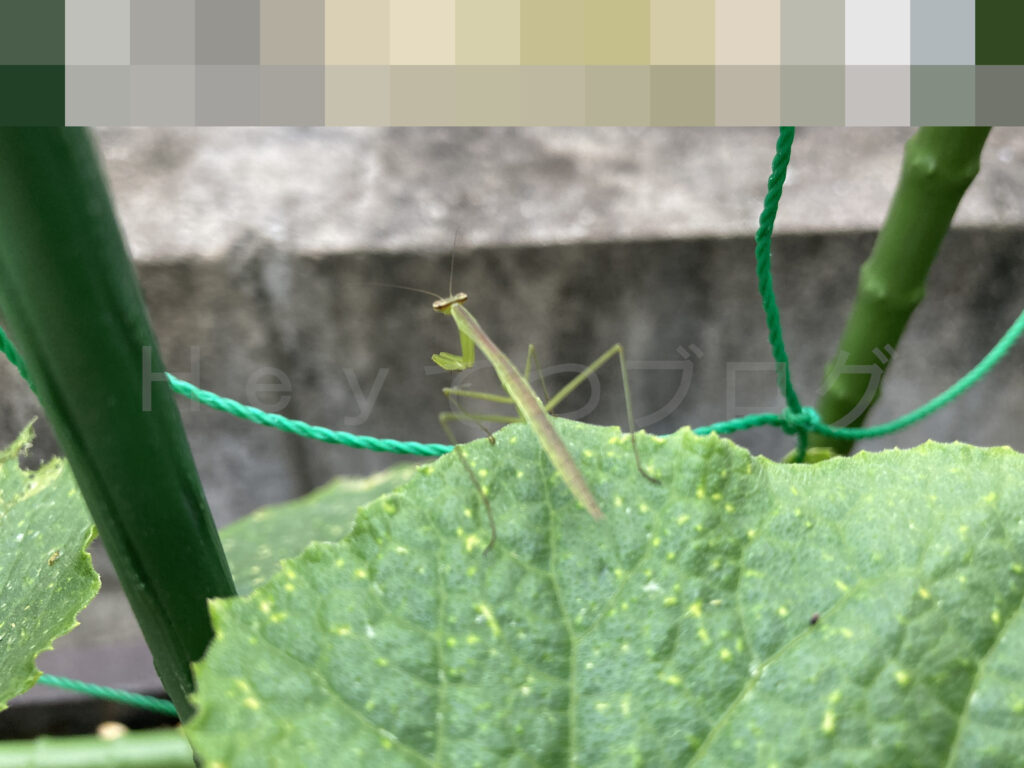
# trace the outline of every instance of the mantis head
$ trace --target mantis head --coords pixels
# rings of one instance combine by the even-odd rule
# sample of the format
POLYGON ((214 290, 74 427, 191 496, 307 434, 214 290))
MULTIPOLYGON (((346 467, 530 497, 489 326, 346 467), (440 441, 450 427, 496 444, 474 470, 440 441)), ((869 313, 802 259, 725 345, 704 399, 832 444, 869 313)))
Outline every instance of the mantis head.
POLYGON ((452 305, 464 303, 468 299, 468 295, 464 292, 460 292, 445 298, 439 298, 432 303, 432 308, 436 311, 446 314, 450 314, 452 305))

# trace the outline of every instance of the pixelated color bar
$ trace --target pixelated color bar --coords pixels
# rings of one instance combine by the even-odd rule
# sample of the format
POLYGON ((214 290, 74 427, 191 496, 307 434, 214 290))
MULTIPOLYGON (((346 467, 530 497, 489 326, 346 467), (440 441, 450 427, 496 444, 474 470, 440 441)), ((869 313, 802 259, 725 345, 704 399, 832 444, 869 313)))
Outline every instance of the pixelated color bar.
POLYGON ((5 124, 150 125, 862 125, 1024 124, 1024 3, 1019 0, 66 0, 0 0, 0 122, 5 124))

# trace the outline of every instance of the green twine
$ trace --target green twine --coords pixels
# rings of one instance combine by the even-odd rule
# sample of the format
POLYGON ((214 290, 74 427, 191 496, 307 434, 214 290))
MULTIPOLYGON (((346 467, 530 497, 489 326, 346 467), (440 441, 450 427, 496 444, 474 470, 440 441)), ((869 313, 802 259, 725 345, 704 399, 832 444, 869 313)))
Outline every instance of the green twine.
POLYGON ((790 368, 782 333, 780 315, 773 289, 771 270, 771 240, 791 154, 795 131, 793 127, 781 127, 777 141, 766 193, 755 239, 756 274, 768 331, 769 341, 776 364, 777 384, 786 401, 786 410, 779 425, 789 434, 796 434, 798 442, 795 461, 802 462, 806 454, 808 429, 817 422, 812 411, 804 409, 793 387, 790 375, 790 368))
POLYGON ((294 434, 328 443, 345 445, 354 448, 408 455, 437 456, 450 452, 452 446, 434 443, 426 444, 413 441, 402 441, 362 436, 312 425, 300 420, 292 419, 273 413, 268 413, 256 408, 199 388, 168 373, 164 373, 171 387, 177 393, 208 406, 247 420, 294 434))
POLYGON ((1024 333, 1024 313, 1023 311, 987 355, 963 377, 940 394, 916 409, 894 420, 870 427, 835 427, 824 424, 813 408, 805 407, 796 417, 771 413, 754 414, 726 421, 718 422, 694 429, 694 433, 704 435, 712 433, 725 434, 761 426, 800 428, 843 439, 864 439, 882 436, 901 430, 925 418, 954 400, 983 378, 1005 356, 1024 333))
POLYGON ((983 378, 1010 350, 1024 332, 1024 312, 1022 312, 1007 331, 986 355, 969 372, 939 395, 911 412, 889 422, 869 427, 834 427, 820 423, 814 430, 823 434, 845 439, 871 438, 891 433, 902 429, 926 417, 954 400, 983 378))
POLYGON ((178 717, 178 713, 172 702, 168 700, 71 679, 47 674, 43 674, 39 679, 38 683, 81 693, 108 700, 148 710, 171 717, 178 717))
MULTIPOLYGON (((786 402, 785 412, 754 414, 693 429, 696 434, 725 434, 761 426, 775 426, 798 436, 797 461, 801 461, 806 452, 808 432, 815 432, 844 439, 865 439, 896 432, 928 416, 960 396, 985 376, 1009 351, 1024 332, 1024 311, 984 358, 962 378, 939 395, 913 411, 889 422, 869 427, 834 427, 824 424, 814 408, 802 405, 793 387, 771 277, 771 239, 795 135, 793 127, 782 127, 780 131, 764 204, 755 238, 755 252, 759 291, 764 309, 770 345, 777 365, 777 382, 786 402)), ((320 441, 363 449, 411 455, 440 456, 453 450, 449 445, 375 438, 329 429, 264 411, 201 389, 166 372, 167 382, 178 394, 252 422, 320 441)), ((120 702, 172 716, 178 715, 171 701, 66 678, 43 674, 40 683, 120 702)), ((0 327, 0 349, 35 392, 23 360, 10 340, 0 327)))
POLYGON ((777 364, 777 378, 780 390, 784 396, 790 411, 799 412, 802 407, 790 378, 788 359, 782 334, 780 315, 774 296, 771 268, 771 239, 786 176, 794 134, 794 127, 785 127, 780 129, 767 190, 755 238, 756 270, 771 348, 777 364))

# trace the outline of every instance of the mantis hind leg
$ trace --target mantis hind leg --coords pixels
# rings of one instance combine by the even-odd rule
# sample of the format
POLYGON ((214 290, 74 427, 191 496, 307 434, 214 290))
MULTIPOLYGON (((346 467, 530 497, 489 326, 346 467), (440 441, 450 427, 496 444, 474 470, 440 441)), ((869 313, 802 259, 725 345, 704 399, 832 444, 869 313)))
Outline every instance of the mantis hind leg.
POLYGON ((445 388, 443 391, 454 410, 440 413, 438 418, 441 425, 453 445, 453 449, 469 476, 484 503, 491 531, 491 539, 483 552, 484 556, 491 551, 497 539, 495 517, 486 493, 474 473, 470 464, 449 425, 451 421, 471 421, 481 428, 493 445, 494 437, 490 430, 483 426, 482 422, 513 423, 522 421, 521 416, 491 413, 467 412, 459 406, 456 398, 464 397, 502 404, 514 405, 514 401, 508 396, 455 388, 445 388))
POLYGON ((459 414, 454 412, 444 412, 439 415, 439 421, 453 445, 453 451, 457 456, 460 462, 466 470, 472 482, 483 501, 486 511, 491 533, 490 541, 483 551, 484 556, 488 554, 494 547, 497 538, 495 518, 491 506, 484 489, 479 482, 467 458, 462 450, 462 446, 458 444, 454 435, 448 423, 453 419, 460 419, 459 414))
POLYGON ((641 475, 653 483, 661 484, 659 480, 648 473, 641 464, 636 438, 636 429, 633 417, 626 362, 623 348, 621 344, 615 344, 582 371, 545 403, 545 410, 551 413, 555 407, 577 388, 580 384, 607 362, 614 356, 618 356, 621 370, 629 432, 637 468, 641 475))

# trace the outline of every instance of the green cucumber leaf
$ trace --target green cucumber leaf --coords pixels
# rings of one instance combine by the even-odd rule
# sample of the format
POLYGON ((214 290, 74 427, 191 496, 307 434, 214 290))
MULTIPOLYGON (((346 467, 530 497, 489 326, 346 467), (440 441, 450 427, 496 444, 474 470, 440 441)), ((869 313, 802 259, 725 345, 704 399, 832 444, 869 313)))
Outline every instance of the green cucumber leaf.
POLYGON ((31 688, 41 674, 34 663, 39 654, 52 648, 52 642, 78 625, 75 617, 98 592, 100 582, 86 548, 97 534, 67 461, 54 458, 36 471, 22 471, 17 458, 30 446, 34 433, 29 425, 10 447, 0 452, 0 710, 5 709, 9 700, 31 688))
POLYGON ((339 541, 349 533, 354 523, 357 509, 409 480, 416 470, 411 464, 397 464, 385 470, 367 477, 338 477, 321 487, 299 498, 260 509, 224 527, 220 535, 238 593, 244 595, 268 579, 276 570, 281 560, 299 555, 312 541, 339 541))
POLYGON ((314 544, 249 596, 211 603, 216 639, 197 669, 197 714, 185 728, 199 755, 211 765, 508 766, 999 766, 1019 764, 1024 750, 1024 457, 1008 449, 942 443, 807 464, 774 464, 714 435, 637 436, 643 465, 662 481, 655 485, 638 473, 628 439, 614 429, 556 421, 606 516, 596 522, 578 505, 529 430, 518 424, 463 448, 490 500, 499 526, 497 546, 485 557, 489 531, 477 492, 456 456, 441 458, 402 489, 362 509, 352 533, 342 542, 314 544))

